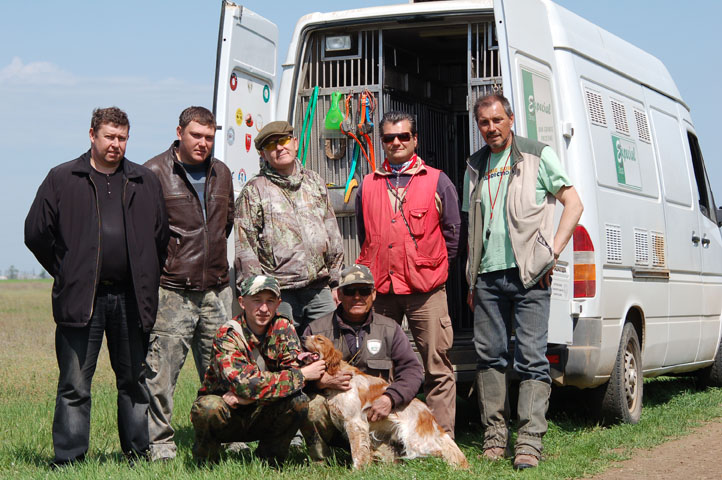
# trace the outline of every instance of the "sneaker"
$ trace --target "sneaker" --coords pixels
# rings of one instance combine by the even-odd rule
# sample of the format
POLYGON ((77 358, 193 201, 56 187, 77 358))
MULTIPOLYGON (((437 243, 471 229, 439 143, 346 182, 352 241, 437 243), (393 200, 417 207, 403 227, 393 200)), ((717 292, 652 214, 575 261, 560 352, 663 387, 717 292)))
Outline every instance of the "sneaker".
POLYGON ((536 468, 539 463, 539 459, 535 456, 528 454, 517 454, 514 459, 513 468, 516 470, 521 470, 531 468, 536 468))

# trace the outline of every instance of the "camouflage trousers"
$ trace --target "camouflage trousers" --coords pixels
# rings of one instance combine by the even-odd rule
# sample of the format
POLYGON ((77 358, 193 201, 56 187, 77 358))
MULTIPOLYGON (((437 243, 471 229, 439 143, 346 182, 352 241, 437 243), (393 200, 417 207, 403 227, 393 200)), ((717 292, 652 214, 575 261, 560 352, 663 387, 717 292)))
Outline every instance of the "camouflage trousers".
POLYGON ((344 439, 342 432, 337 429, 333 423, 330 416, 328 403, 326 399, 323 395, 315 393, 309 393, 308 414, 305 418, 301 426, 301 431, 304 437, 306 444, 308 453, 312 460, 317 461, 321 461, 329 458, 331 453, 330 446, 345 446, 349 449, 348 441, 344 439))
POLYGON ((150 455, 152 460, 172 458, 176 457, 176 446, 173 440, 174 431, 171 425, 174 392, 178 376, 187 356, 189 350, 192 350, 197 372, 201 383, 210 360, 213 340, 219 327, 229 320, 232 297, 232 289, 228 286, 221 289, 211 289, 204 291, 178 290, 159 288, 159 306, 155 324, 151 332, 147 357, 146 381, 150 395, 148 422, 150 445, 150 455))
POLYGON ((290 396, 270 402, 259 402, 249 405, 230 408, 219 395, 209 395, 199 396, 192 406, 190 416, 195 432, 195 440, 193 448, 193 457, 198 460, 218 461, 222 443, 260 441, 254 455, 270 461, 281 462, 287 457, 291 440, 308 414, 308 397, 300 391, 290 396))

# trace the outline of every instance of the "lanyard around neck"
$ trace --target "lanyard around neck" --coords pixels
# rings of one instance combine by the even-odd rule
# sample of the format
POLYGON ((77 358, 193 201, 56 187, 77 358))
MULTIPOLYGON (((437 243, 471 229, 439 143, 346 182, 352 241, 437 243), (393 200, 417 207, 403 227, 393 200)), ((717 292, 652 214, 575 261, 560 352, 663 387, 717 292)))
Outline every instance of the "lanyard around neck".
POLYGON ((491 174, 491 164, 490 166, 492 152, 490 152, 488 161, 487 166, 487 183, 489 195, 489 199, 491 208, 490 212, 489 225, 486 231, 486 238, 489 238, 491 230, 490 229, 491 223, 493 219, 494 210, 495 206, 501 186, 504 173, 508 164, 510 158, 511 152, 511 148, 509 152, 505 161, 504 165, 499 173, 500 177, 496 192, 493 199, 491 195, 490 178, 491 174))

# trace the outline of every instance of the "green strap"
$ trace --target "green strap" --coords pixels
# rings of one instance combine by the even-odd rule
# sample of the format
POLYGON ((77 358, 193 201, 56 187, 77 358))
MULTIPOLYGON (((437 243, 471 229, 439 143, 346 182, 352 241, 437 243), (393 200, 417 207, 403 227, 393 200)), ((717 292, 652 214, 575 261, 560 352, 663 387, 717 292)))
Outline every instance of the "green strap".
POLYGON ((350 183, 353 178, 356 171, 356 166, 360 151, 358 144, 354 144, 354 149, 352 163, 350 168, 350 172, 346 182, 345 188, 344 195, 345 196, 348 190, 350 183))
POLYGON ((306 112, 302 129, 301 136, 302 141, 299 156, 301 159, 302 166, 305 167, 306 161, 306 157, 310 144, 310 136, 312 127, 312 123, 315 116, 316 105, 319 91, 319 87, 315 86, 308 106, 306 112))

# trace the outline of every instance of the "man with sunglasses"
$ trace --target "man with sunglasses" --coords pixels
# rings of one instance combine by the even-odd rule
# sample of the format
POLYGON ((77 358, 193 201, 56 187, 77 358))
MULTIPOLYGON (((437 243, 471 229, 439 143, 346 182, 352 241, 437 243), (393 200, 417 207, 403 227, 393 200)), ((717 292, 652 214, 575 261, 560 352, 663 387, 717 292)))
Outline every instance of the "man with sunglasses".
POLYGON ((292 320, 297 332, 302 332, 309 322, 335 309, 336 303, 331 288, 336 288, 343 259, 342 239, 325 184, 318 174, 303 167, 297 157, 298 141, 293 135, 293 128, 287 121, 274 121, 265 126, 255 138, 255 145, 262 157, 261 172, 246 183, 236 203, 235 222, 236 233, 235 264, 237 283, 253 275, 271 275, 279 281, 283 301, 278 309, 281 314, 292 320))
MULTIPOLYGON (((382 377, 392 383, 382 395, 372 404, 367 413, 370 422, 379 421, 387 417, 394 407, 404 406, 414 398, 423 381, 423 370, 407 336, 396 321, 371 311, 376 295, 373 277, 369 269, 362 265, 351 265, 341 272, 338 296, 340 303, 335 311, 311 322, 304 332, 304 337, 321 334, 332 340, 335 346, 343 355, 343 359, 368 374, 382 377)), ((308 417, 301 428, 305 438, 309 454, 316 462, 329 457, 329 445, 343 445, 342 435, 331 422, 325 397, 311 390, 307 392, 310 400, 308 417)), ((339 372, 332 376, 325 372, 315 384, 316 390, 333 389, 348 391, 351 375, 339 372)))
POLYGON ((366 176, 357 193, 356 206, 358 239, 362 248, 357 263, 370 266, 378 294, 374 303, 375 311, 400 323, 405 315, 421 356, 425 371, 424 389, 427 403, 441 426, 453 437, 456 405, 456 383, 452 365, 447 353, 453 342, 453 331, 448 311, 445 283, 448 277, 449 261, 456 256, 461 224, 456 189, 446 174, 426 164, 415 152, 417 144, 416 120, 412 115, 402 112, 386 112, 380 123, 385 160, 374 172, 366 176))

